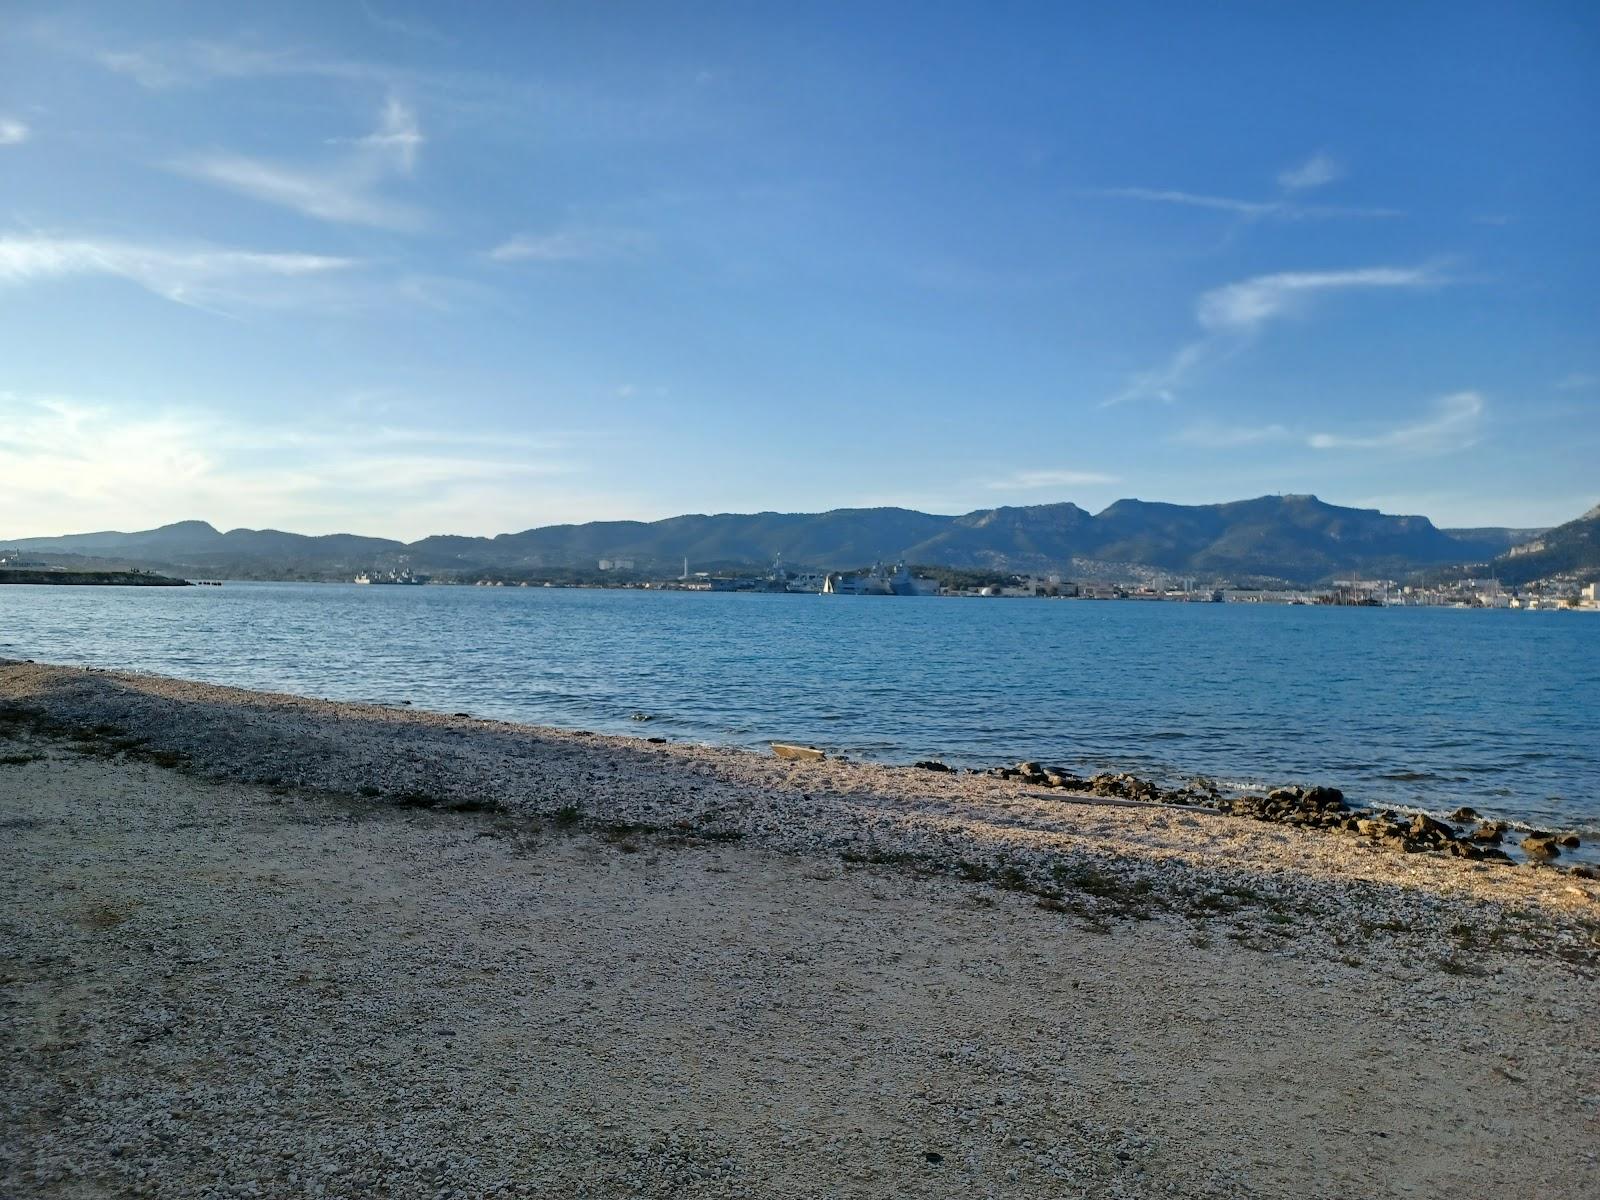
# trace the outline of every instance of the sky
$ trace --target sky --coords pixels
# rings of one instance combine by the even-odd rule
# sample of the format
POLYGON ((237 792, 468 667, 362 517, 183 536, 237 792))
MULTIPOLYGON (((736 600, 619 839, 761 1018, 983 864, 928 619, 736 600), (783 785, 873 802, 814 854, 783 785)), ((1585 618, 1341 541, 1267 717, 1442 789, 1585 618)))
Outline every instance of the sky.
POLYGON ((1200 504, 1281 492, 1429 517, 1442 526, 1559 524, 1600 501, 1600 5, 1578 2, 1261 3, 420 3, 410 0, 215 5, 10 2, 0 8, 0 537, 148 527, 171 521, 383 535, 491 534, 564 521, 895 504, 943 513, 1071 500, 1094 512, 1120 497, 1200 504))

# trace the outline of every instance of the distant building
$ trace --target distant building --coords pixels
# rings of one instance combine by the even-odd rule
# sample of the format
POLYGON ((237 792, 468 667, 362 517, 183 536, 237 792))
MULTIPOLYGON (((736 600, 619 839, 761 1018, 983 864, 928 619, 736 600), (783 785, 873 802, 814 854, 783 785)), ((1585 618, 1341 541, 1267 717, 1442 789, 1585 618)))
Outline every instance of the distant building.
POLYGON ((635 564, 633 559, 622 558, 610 559, 603 558, 598 560, 598 569, 602 571, 632 570, 635 564))

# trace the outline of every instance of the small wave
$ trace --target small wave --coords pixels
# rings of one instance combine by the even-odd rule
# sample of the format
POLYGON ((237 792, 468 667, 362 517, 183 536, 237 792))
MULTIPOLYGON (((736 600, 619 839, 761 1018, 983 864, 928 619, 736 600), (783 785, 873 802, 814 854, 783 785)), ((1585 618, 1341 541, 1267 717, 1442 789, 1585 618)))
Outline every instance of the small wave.
POLYGON ((1574 833, 1586 842, 1600 838, 1600 827, 1592 824, 1580 825, 1569 825, 1556 818, 1541 819, 1507 818, 1496 817, 1497 820, 1504 820, 1508 828, 1521 833, 1552 831, 1564 833, 1574 833))
POLYGON ((1256 793, 1264 795, 1275 785, 1266 784, 1258 780, 1241 780, 1218 778, 1213 780, 1222 791, 1237 791, 1247 793, 1256 793))
MULTIPOLYGON (((1479 812, 1479 819, 1500 822, 1509 830, 1521 833, 1551 830, 1575 833, 1586 842, 1600 837, 1600 825, 1568 825, 1558 819, 1514 817, 1491 811, 1479 812)), ((1440 820, 1448 821, 1450 814, 1457 810, 1400 803, 1374 802, 1369 806, 1377 810, 1414 815, 1424 815, 1440 820)), ((1471 822, 1454 822, 1460 825, 1471 822)))

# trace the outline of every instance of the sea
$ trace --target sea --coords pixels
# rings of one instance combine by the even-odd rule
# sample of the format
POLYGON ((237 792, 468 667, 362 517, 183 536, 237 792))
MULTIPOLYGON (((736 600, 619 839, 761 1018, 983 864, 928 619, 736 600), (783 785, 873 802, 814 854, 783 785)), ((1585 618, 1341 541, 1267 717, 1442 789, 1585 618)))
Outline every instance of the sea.
POLYGON ((1240 791, 1300 782, 1340 786, 1352 801, 1444 814, 1463 804, 1519 823, 1600 834, 1600 615, 1586 613, 1105 601, 864 597, 652 591, 227 582, 223 587, 163 588, 0 586, 0 657, 144 671, 238 686, 551 725, 764 750, 770 740, 816 744, 835 755, 901 764, 934 757, 954 766, 984 767, 1030 759, 1079 771, 1126 770, 1171 783, 1201 775, 1240 791))

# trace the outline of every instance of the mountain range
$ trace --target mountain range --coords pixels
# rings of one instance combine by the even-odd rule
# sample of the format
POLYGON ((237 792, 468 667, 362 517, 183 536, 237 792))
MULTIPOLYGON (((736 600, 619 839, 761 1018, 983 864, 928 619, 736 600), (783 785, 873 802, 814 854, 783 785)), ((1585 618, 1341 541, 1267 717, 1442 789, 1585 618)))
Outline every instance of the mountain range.
POLYGON ((1592 542, 1561 532, 1595 519, 1595 513, 1555 530, 1439 529, 1429 519, 1333 505, 1308 495, 1275 495, 1227 503, 1191 506, 1126 499, 1094 515, 1071 502, 980 510, 954 517, 898 508, 842 509, 813 514, 780 513, 685 515, 652 522, 615 521, 549 526, 490 537, 438 535, 410 543, 350 534, 311 536, 273 530, 218 530, 204 521, 185 521, 138 533, 106 532, 0 541, 23 552, 193 574, 257 578, 347 578, 362 570, 400 566, 436 574, 522 574, 595 568, 598 559, 631 559, 639 573, 676 574, 686 557, 695 571, 767 565, 780 555, 788 565, 843 569, 883 561, 995 571, 1058 571, 1103 577, 1161 572, 1214 580, 1314 583, 1351 575, 1397 578, 1418 570, 1494 560, 1525 565, 1583 560, 1592 542), (1507 551, 1543 537, 1546 558, 1507 551))

